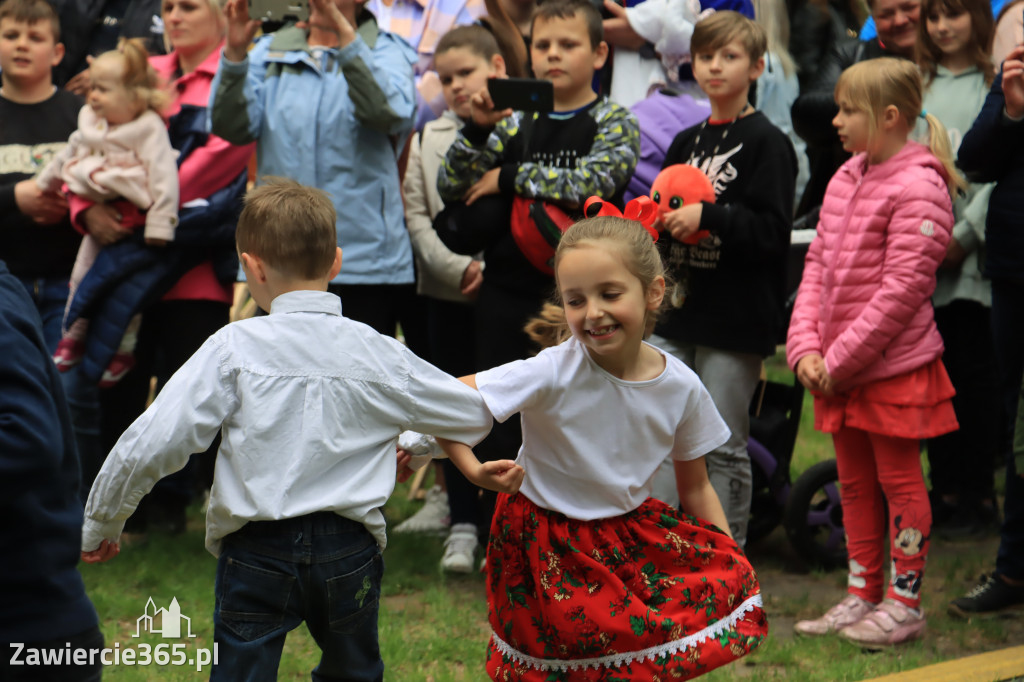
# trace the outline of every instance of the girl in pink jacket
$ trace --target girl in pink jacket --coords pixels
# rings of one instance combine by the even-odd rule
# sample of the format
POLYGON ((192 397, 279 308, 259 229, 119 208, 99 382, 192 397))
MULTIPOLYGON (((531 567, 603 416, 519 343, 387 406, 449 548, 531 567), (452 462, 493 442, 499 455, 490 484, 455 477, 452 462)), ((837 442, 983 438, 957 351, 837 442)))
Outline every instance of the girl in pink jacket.
MULTIPOLYGON (((64 184, 71 195, 98 203, 111 202, 122 216, 121 222, 125 230, 143 226, 146 244, 162 246, 173 240, 178 220, 179 187, 178 183, 177 152, 172 148, 161 112, 170 98, 157 74, 148 63, 148 55, 140 39, 125 40, 118 49, 102 53, 89 65, 90 85, 86 104, 79 113, 78 126, 64 150, 45 167, 36 180, 41 189, 54 192, 64 184)), ((79 318, 66 328, 53 356, 59 371, 65 371, 82 361, 89 321, 79 318)), ((135 315, 118 350, 99 382, 100 387, 112 386, 134 366, 134 348, 140 316, 135 315)), ((69 310, 76 289, 92 266, 103 244, 93 236, 87 234, 82 240, 70 280, 69 310)))
POLYGON ((848 595, 819 618, 796 623, 798 634, 819 635, 833 632, 871 649, 920 638, 926 623, 920 608, 920 588, 929 543, 931 511, 920 463, 919 439, 938 436, 958 428, 951 401, 954 390, 941 361, 943 344, 935 324, 930 299, 936 284, 936 271, 945 254, 953 222, 950 193, 963 184, 953 165, 947 133, 938 120, 922 111, 922 79, 916 66, 910 61, 884 57, 859 63, 844 71, 834 91, 840 111, 833 121, 845 149, 856 154, 836 172, 828 186, 815 239, 809 249, 787 339, 787 359, 800 381, 815 395, 815 427, 834 436, 849 557, 848 595), (907 139, 919 116, 928 120, 929 148, 907 139), (892 573, 888 588, 883 585, 887 502, 892 573))

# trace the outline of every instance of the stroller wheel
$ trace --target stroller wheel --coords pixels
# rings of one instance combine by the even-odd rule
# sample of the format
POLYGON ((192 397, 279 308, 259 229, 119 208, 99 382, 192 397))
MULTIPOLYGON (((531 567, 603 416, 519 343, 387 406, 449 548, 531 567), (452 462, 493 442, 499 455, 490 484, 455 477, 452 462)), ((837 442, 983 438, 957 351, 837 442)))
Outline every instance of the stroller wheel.
POLYGON ((847 562, 846 540, 839 494, 837 465, 834 458, 812 465, 795 482, 786 501, 783 524, 790 541, 800 558, 809 565, 823 568, 827 570, 845 566, 847 562))

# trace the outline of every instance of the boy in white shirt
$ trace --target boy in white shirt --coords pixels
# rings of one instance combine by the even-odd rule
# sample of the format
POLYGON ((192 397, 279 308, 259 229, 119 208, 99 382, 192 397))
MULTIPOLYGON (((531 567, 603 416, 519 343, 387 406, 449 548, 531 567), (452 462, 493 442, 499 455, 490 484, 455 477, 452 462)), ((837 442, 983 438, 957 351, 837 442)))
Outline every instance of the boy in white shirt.
MULTIPOLYGON (((204 451, 220 430, 222 437, 207 517, 206 547, 218 558, 214 634, 221 660, 210 679, 275 679, 286 634, 304 620, 324 653, 313 676, 322 679, 383 679, 376 625, 386 527, 381 509, 395 487, 397 435, 407 428, 474 445, 488 433, 493 419, 477 392, 415 356, 398 342, 343 316, 339 300, 326 286, 340 271, 342 252, 336 245, 335 210, 326 193, 286 180, 272 180, 250 192, 237 226, 236 243, 252 296, 270 315, 233 323, 215 333, 169 381, 148 410, 120 438, 97 477, 86 507, 82 547, 85 562, 106 561, 117 554, 124 521, 159 479, 183 467, 191 453, 204 451)), ((511 461, 481 463, 458 460, 462 472, 477 485, 514 493, 524 472, 511 461)))

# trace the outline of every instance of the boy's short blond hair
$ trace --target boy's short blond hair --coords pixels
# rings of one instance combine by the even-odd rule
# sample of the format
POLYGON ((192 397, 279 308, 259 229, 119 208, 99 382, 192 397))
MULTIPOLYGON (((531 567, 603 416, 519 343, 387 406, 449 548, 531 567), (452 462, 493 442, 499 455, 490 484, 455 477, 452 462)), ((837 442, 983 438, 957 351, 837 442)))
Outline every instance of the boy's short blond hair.
POLYGON ((764 56, 767 48, 767 37, 761 26, 738 12, 727 10, 720 10, 697 22, 692 35, 690 49, 692 55, 712 53, 736 39, 742 44, 751 62, 755 62, 764 56))
POLYGON ((546 0, 537 4, 531 19, 531 33, 538 18, 548 21, 552 19, 570 19, 576 16, 582 16, 586 24, 592 51, 596 50, 603 40, 603 19, 601 14, 590 0, 546 0))
POLYGON ((50 23, 55 45, 60 42, 61 31, 59 17, 51 4, 46 0, 4 0, 0 5, 0 20, 7 18, 17 21, 33 24, 42 21, 46 21, 50 23))
POLYGON ((337 245, 335 208, 330 198, 324 191, 303 185, 287 178, 263 177, 263 184, 249 191, 244 200, 244 207, 237 223, 236 242, 238 251, 258 257, 286 276, 309 280, 321 278, 329 273, 334 263, 337 245))

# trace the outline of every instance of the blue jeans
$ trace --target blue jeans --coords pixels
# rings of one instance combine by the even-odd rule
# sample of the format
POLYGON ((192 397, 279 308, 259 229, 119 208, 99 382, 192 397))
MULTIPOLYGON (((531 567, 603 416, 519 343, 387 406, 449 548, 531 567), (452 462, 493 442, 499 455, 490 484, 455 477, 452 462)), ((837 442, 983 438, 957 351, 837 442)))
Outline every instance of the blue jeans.
MULTIPOLYGON (((84 378, 76 367, 60 374, 69 409, 83 475, 80 494, 84 505, 93 481, 93 477, 106 455, 100 442, 100 421, 99 390, 96 384, 84 378)), ((69 290, 68 279, 54 278, 37 278, 33 279, 19 278, 35 304, 43 323, 44 341, 49 352, 53 353, 62 336, 62 324, 69 290)))
POLYGON ((252 522, 225 538, 218 563, 215 592, 214 639, 219 649, 219 665, 212 667, 211 681, 275 681, 286 634, 304 621, 323 654, 319 664, 312 672, 313 681, 381 681, 384 667, 378 644, 378 614, 383 561, 375 539, 362 524, 327 511, 290 519, 252 522))

